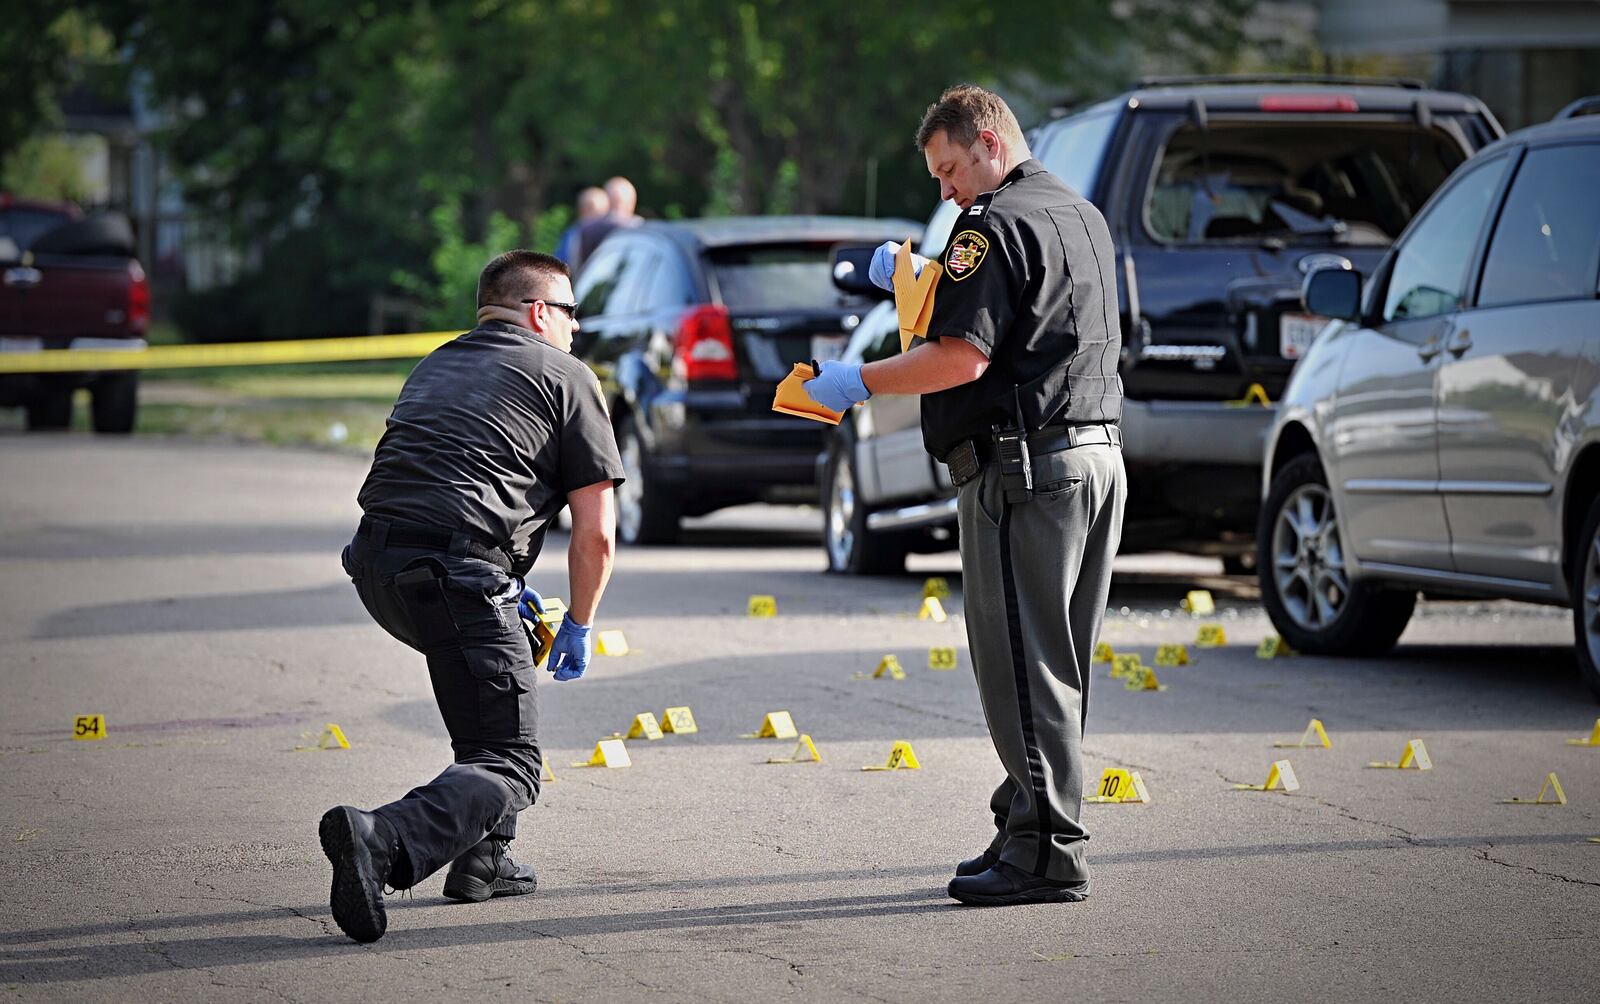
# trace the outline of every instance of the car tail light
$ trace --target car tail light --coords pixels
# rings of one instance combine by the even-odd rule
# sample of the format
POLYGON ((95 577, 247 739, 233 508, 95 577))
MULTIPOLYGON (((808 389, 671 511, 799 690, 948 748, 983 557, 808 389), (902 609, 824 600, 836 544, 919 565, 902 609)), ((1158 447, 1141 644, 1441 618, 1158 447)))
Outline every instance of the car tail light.
POLYGON ((683 318, 676 336, 673 365, 674 373, 687 381, 736 380, 738 374, 729 316, 726 308, 714 305, 701 305, 689 311, 683 318))
POLYGON ((128 327, 135 332, 144 332, 149 325, 151 301, 148 278, 137 261, 130 261, 128 265, 129 279, 127 310, 128 327))
POLYGON ((1359 111, 1359 106, 1355 98, 1344 95, 1295 94, 1264 95, 1259 101, 1259 109, 1265 112, 1332 112, 1353 113, 1359 111))

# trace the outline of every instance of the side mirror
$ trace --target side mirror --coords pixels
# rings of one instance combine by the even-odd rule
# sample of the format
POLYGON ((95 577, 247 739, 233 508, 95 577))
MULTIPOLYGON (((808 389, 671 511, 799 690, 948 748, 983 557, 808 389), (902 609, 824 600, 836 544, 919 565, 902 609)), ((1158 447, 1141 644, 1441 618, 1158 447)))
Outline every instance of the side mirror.
POLYGON ((846 293, 882 299, 892 296, 892 292, 884 290, 872 283, 868 277, 871 258, 878 245, 845 245, 835 248, 833 255, 832 277, 835 287, 846 293))
POLYGON ((1362 275, 1355 270, 1333 267, 1314 270, 1307 275, 1302 286, 1302 299, 1306 310, 1315 315, 1349 321, 1360 321, 1362 275))

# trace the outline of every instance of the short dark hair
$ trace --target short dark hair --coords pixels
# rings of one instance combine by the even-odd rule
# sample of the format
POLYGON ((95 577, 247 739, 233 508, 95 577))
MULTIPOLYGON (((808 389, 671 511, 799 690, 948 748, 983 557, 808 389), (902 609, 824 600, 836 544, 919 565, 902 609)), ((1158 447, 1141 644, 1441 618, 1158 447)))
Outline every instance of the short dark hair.
POLYGON ((977 141, 980 132, 985 129, 993 130, 1009 143, 1020 143, 1024 138, 1019 122, 1005 101, 993 92, 972 84, 959 84, 946 89, 935 103, 927 108, 916 134, 916 146, 919 151, 924 149, 935 133, 943 130, 952 144, 961 147, 969 147, 977 141))
POLYGON ((477 289, 477 307, 495 304, 515 307, 523 298, 534 298, 543 291, 546 284, 560 277, 570 277, 570 269, 563 261, 551 255, 523 249, 516 249, 500 254, 490 261, 481 272, 477 289))

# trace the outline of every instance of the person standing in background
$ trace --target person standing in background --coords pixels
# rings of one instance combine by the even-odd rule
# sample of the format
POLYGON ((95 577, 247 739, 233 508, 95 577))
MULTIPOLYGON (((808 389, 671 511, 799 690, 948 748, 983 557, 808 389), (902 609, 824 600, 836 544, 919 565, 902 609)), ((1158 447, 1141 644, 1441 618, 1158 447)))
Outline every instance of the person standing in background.
POLYGON ((576 201, 576 219, 563 231, 555 250, 554 255, 575 270, 579 263, 576 259, 578 248, 578 234, 583 224, 605 217, 611 207, 610 199, 601 187, 589 186, 580 191, 576 201))

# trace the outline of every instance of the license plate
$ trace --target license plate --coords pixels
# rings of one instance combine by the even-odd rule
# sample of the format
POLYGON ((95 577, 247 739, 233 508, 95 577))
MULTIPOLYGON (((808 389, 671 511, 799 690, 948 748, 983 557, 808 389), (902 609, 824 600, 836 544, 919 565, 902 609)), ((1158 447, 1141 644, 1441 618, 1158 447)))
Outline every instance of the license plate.
POLYGON ((848 339, 843 335, 812 335, 810 357, 820 363, 826 361, 841 359, 848 339))
POLYGON ((1308 351, 1316 336, 1328 322, 1327 318, 1315 315, 1303 314, 1283 314, 1280 319, 1280 351, 1283 358, 1290 359, 1299 359, 1308 351))
POLYGON ((41 339, 33 338, 14 338, 0 337, 0 352, 34 352, 43 350, 43 343, 41 339))

